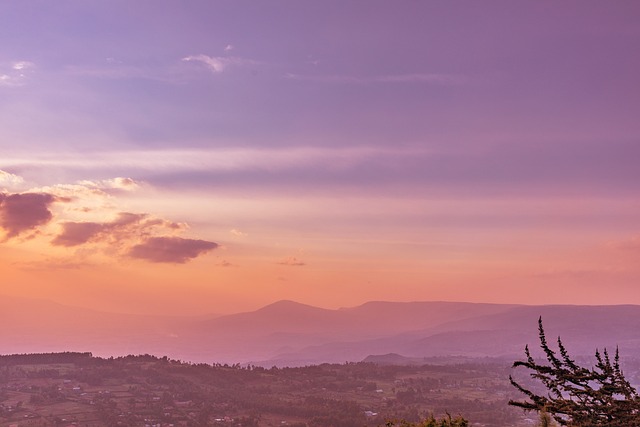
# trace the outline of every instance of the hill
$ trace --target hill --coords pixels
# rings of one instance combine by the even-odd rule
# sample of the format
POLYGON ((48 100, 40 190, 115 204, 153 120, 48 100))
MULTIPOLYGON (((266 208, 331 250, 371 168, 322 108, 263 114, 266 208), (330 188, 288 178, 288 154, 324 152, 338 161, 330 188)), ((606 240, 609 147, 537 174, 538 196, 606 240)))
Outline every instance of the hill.
POLYGON ((570 351, 576 355, 592 355, 595 347, 620 347, 623 354, 640 354, 640 306, 583 306, 561 305, 535 306, 454 302, 370 302, 359 306, 333 310, 315 307, 291 301, 280 301, 250 312, 207 318, 148 316, 107 313, 60 305, 50 301, 0 296, 0 321, 11 326, 0 330, 0 354, 59 351, 90 351, 102 356, 137 354, 156 354, 193 362, 250 363, 266 366, 297 366, 327 362, 336 363, 364 360, 367 356, 392 353, 411 358, 438 357, 442 356, 520 358, 525 344, 535 344, 537 340, 536 322, 539 316, 543 317, 550 337, 562 335, 570 351))

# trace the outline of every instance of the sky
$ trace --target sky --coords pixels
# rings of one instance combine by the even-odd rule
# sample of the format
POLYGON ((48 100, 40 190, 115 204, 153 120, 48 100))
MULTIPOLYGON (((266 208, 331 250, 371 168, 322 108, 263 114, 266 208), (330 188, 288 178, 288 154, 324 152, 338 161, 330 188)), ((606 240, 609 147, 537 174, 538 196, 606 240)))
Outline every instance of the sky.
POLYGON ((331 309, 374 300, 404 301, 429 300, 542 304, 640 304, 640 3, 589 1, 288 1, 0 1, 0 295, 43 298, 66 304, 113 312, 182 315, 247 311, 284 298, 331 309))

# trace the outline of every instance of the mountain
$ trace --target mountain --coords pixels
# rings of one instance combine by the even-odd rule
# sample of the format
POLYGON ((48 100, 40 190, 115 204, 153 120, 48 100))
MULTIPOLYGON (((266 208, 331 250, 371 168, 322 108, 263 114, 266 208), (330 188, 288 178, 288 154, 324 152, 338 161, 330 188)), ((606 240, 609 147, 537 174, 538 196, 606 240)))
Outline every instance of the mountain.
POLYGON ((280 355, 264 364, 268 365, 274 362, 282 365, 293 364, 304 364, 316 359, 332 362, 366 359, 369 355, 378 355, 393 352, 405 357, 418 358, 444 356, 457 356, 477 358, 490 357, 513 359, 522 357, 525 345, 529 345, 534 355, 538 353, 537 319, 542 316, 548 338, 560 336, 572 355, 579 356, 592 356, 596 348, 608 348, 612 350, 619 346, 622 355, 633 356, 640 354, 640 306, 629 305, 605 306, 550 305, 546 306, 504 306, 501 312, 442 323, 424 330, 407 332, 381 338, 348 342, 335 342, 312 346, 280 355))
MULTIPOLYGON (((512 305, 445 302, 369 302, 359 306, 335 310, 323 309, 291 301, 279 301, 255 311, 224 316, 194 325, 191 337, 211 337, 214 341, 202 342, 199 355, 209 354, 213 357, 223 360, 234 360, 243 363, 266 359, 269 363, 283 357, 290 361, 276 364, 294 363, 288 357, 308 347, 314 351, 316 347, 334 343, 339 347, 349 347, 353 342, 357 349, 354 353, 346 349, 334 350, 326 357, 315 357, 311 354, 305 354, 301 360, 296 360, 296 364, 307 364, 328 361, 358 360, 366 356, 356 343, 366 340, 376 340, 434 327, 444 322, 496 314, 517 306, 512 305)), ((367 349, 374 350, 388 348, 371 345, 367 349)))
POLYGON ((336 328, 346 320, 342 314, 333 310, 319 308, 291 301, 283 300, 266 306, 255 311, 222 316, 214 319, 201 322, 199 327, 203 331, 214 332, 220 334, 242 334, 246 336, 261 336, 279 333, 301 333, 310 334, 323 333, 329 328, 336 328))
POLYGON ((0 329, 0 354, 55 351, 91 351, 98 355, 155 354, 196 362, 217 363, 251 363, 266 366, 288 366, 364 360, 369 356, 395 354, 399 357, 414 360, 437 357, 498 357, 512 359, 522 357, 524 345, 529 344, 534 352, 538 342, 537 319, 542 316, 549 339, 560 334, 572 356, 593 355, 595 348, 619 346, 623 356, 640 354, 640 306, 629 305, 609 306, 548 305, 538 306, 452 302, 370 302, 354 307, 330 310, 290 301, 279 301, 253 311, 210 318, 151 316, 107 313, 62 305, 45 300, 0 296, 0 322, 7 326, 0 329))

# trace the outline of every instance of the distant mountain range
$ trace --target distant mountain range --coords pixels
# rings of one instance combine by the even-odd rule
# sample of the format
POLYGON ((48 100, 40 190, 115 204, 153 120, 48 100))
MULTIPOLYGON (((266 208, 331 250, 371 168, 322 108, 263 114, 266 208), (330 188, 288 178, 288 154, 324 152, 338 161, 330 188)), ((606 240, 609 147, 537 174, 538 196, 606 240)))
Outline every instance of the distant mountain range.
POLYGON ((573 356, 592 355, 596 348, 619 346, 622 355, 634 356, 640 354, 640 305, 601 306, 548 305, 542 306, 448 302, 369 302, 357 307, 329 310, 289 301, 280 301, 251 312, 206 318, 143 316, 107 313, 66 306, 45 300, 0 296, 0 354, 63 351, 90 351, 97 355, 156 354, 193 362, 246 363, 287 366, 323 363, 368 360, 383 363, 417 363, 426 358, 449 357, 485 358, 521 358, 526 344, 535 349, 538 343, 537 319, 542 316, 550 343, 559 335, 573 356))

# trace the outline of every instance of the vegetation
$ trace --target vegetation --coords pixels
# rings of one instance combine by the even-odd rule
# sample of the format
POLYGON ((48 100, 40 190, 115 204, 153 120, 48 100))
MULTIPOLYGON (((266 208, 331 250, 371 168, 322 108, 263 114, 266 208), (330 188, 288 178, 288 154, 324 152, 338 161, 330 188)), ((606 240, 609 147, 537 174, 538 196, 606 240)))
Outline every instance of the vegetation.
POLYGON ((295 368, 266 368, 255 366, 194 364, 146 355, 103 359, 87 353, 0 356, 0 427, 16 424, 23 426, 66 426, 73 423, 78 427, 159 425, 166 426, 234 426, 345 427, 384 426, 387 420, 398 419, 395 427, 462 427, 468 425, 461 419, 446 414, 464 414, 466 418, 489 427, 522 426, 525 414, 507 405, 508 393, 516 394, 507 380, 509 365, 502 361, 481 361, 442 365, 403 366, 366 363, 325 364, 295 368))
MULTIPOLYGON (((191 363, 148 355, 104 358, 93 357, 91 353, 58 353, 0 356, 0 427, 16 424, 27 426, 134 426, 143 425, 196 427, 214 425, 254 427, 286 426, 293 427, 469 427, 471 422, 488 427, 511 427, 535 424, 525 413, 529 411, 539 412, 538 427, 640 427, 640 397, 622 372, 618 349, 611 358, 607 350, 595 352, 595 366, 583 367, 570 357, 559 337, 555 351, 548 345, 541 318, 538 320, 540 346, 546 359, 535 359, 525 346, 526 359, 512 363, 514 368, 527 367, 529 376, 516 371, 507 382, 508 362, 484 359, 466 363, 404 366, 364 363, 327 364, 290 368, 191 363), (450 413, 466 415, 452 417, 450 413)), ((626 361, 633 381, 640 381, 640 365, 626 361)))
POLYGON ((469 422, 461 416, 454 417, 453 419, 449 413, 447 416, 440 419, 436 419, 432 414, 424 420, 416 423, 408 422, 404 420, 398 421, 390 421, 385 424, 386 427, 469 427, 469 422))
POLYGON ((612 361, 606 349, 602 354, 596 349, 595 355, 597 363, 593 368, 586 368, 578 365, 569 355, 560 338, 557 341, 559 355, 548 346, 541 318, 539 318, 539 332, 540 344, 548 363, 540 364, 533 359, 527 346, 525 350, 526 360, 514 362, 513 367, 524 367, 532 371, 529 376, 545 385, 545 393, 536 393, 522 386, 510 376, 510 383, 529 398, 524 401, 509 400, 509 404, 530 411, 540 411, 542 424, 549 422, 545 414, 550 415, 559 425, 586 427, 596 426, 619 427, 640 426, 640 399, 637 392, 626 379, 620 367, 618 349, 612 361))

